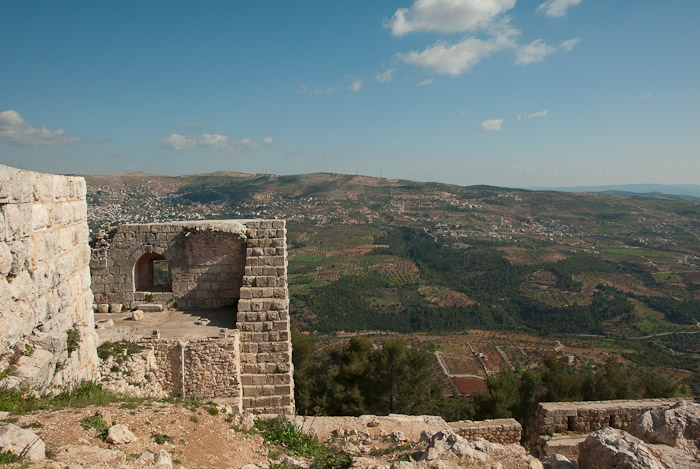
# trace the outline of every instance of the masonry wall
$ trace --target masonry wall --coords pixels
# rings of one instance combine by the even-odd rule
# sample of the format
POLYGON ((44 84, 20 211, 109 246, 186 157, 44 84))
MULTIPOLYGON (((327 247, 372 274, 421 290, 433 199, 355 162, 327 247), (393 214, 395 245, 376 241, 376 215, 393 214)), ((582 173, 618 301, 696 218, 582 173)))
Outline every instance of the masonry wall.
POLYGON ((473 440, 477 438, 482 438, 492 442, 503 444, 519 444, 522 433, 522 425, 514 419, 491 419, 493 420, 473 421, 468 420, 449 423, 450 428, 456 433, 469 440, 473 440))
POLYGON ((242 388, 242 403, 246 410, 257 413, 294 414, 294 392, 287 280, 286 228, 284 220, 222 220, 218 221, 186 222, 140 225, 122 225, 94 241, 91 265, 96 304, 121 303, 131 308, 144 300, 145 292, 134 292, 134 265, 143 254, 154 253, 164 257, 171 267, 172 293, 152 293, 154 302, 176 304, 179 309, 216 307, 237 304, 237 328, 240 332, 240 377, 242 388))
POLYGON ((87 225, 86 184, 84 178, 35 173, 0 165, 0 371, 8 372, 0 386, 21 387, 27 384, 40 392, 48 388, 69 386, 84 380, 92 379, 97 369, 96 340, 92 310, 93 296, 90 287, 90 249, 88 244, 89 230, 87 225))
POLYGON ((607 427, 624 428, 634 419, 648 410, 663 409, 670 408, 683 399, 646 399, 642 400, 621 400, 578 402, 555 402, 539 403, 534 416, 529 423, 527 432, 529 441, 540 444, 544 442, 543 437, 554 433, 563 433, 568 431, 583 432, 588 432, 607 427))
POLYGON ((245 270, 238 305, 238 318, 237 327, 240 331, 241 347, 241 376, 243 387, 243 406, 248 410, 258 413, 280 413, 290 415, 294 414, 294 391, 287 280, 286 226, 283 220, 246 221, 246 236, 247 240, 245 270))
POLYGON ((108 233, 97 237, 93 244, 92 263, 93 289, 96 304, 122 303, 127 307, 133 307, 148 300, 165 305, 175 304, 179 309, 202 308, 213 308, 235 304, 238 299, 245 263, 245 249, 246 241, 242 235, 244 228, 239 224, 231 222, 195 222, 121 225, 108 233), (171 268, 172 292, 135 290, 134 267, 142 256, 151 253, 163 256, 171 268))
POLYGON ((223 339, 210 338, 187 341, 165 340, 143 340, 138 344, 153 351, 155 355, 155 366, 148 369, 154 373, 161 389, 169 395, 182 395, 183 387, 182 371, 184 368, 184 397, 196 397, 230 405, 240 413, 242 402, 242 389, 240 377, 239 331, 232 331, 231 335, 223 339))

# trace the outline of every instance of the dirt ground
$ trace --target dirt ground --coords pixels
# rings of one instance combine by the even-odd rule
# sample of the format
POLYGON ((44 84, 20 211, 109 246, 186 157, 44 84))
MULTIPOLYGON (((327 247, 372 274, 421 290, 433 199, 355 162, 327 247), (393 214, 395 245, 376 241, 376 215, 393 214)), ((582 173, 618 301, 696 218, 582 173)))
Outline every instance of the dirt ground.
MULTIPOLYGON (((171 454, 175 467, 182 466, 189 468, 219 468, 238 467, 247 464, 267 463, 267 449, 263 446, 261 437, 233 429, 231 424, 226 422, 226 414, 210 415, 205 406, 190 411, 185 405, 145 401, 137 405, 133 403, 114 403, 101 408, 110 415, 113 423, 127 425, 139 440, 128 444, 110 445, 98 438, 94 429, 84 430, 79 420, 96 414, 100 407, 91 406, 81 409, 69 408, 58 411, 41 411, 17 417, 16 425, 29 428, 45 441, 48 458, 62 445, 86 445, 120 450, 126 454, 127 462, 135 460, 147 449, 154 454, 162 448, 171 454), (157 434, 167 436, 169 440, 159 445, 153 437, 157 434), (40 422, 40 426, 34 426, 35 422, 40 422)), ((39 464, 31 467, 43 467, 39 464)))

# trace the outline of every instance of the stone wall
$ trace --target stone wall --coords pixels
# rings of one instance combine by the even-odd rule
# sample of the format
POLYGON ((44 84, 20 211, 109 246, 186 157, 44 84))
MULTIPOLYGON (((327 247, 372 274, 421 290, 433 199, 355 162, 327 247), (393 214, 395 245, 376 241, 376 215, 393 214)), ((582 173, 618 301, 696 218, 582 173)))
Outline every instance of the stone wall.
POLYGON ((482 438, 492 442, 503 444, 519 444, 522 433, 522 425, 514 419, 492 419, 494 420, 474 421, 467 420, 449 423, 450 429, 461 436, 468 440, 473 440, 477 438, 482 438))
POLYGON ((635 418, 649 410, 669 408, 684 399, 647 399, 643 400, 621 400, 578 402, 548 402, 539 404, 534 415, 529 423, 527 432, 530 443, 542 444, 548 435, 567 432, 588 432, 607 427, 619 428, 623 429, 635 418))
POLYGON ((243 406, 248 410, 258 413, 277 413, 294 415, 294 391, 287 277, 286 227, 283 220, 259 220, 246 222, 246 234, 247 240, 245 270, 238 305, 238 318, 237 327, 241 332, 241 365, 243 389, 243 406))
POLYGON ((92 379, 97 368, 96 339, 92 309, 93 296, 90 287, 90 249, 88 244, 89 232, 87 223, 86 184, 84 178, 35 173, 0 165, 0 371, 6 376, 0 385, 14 387, 30 386, 39 392, 51 387, 70 386, 81 381, 92 379))
POLYGON ((154 353, 155 360, 146 360, 143 373, 153 372, 160 388, 169 395, 180 395, 186 397, 196 397, 230 405, 239 413, 241 412, 242 398, 242 389, 240 377, 239 331, 232 331, 228 337, 221 339, 212 338, 187 341, 167 340, 142 340, 139 345, 154 353), (183 384, 183 368, 184 369, 184 390, 183 384))
POLYGON ((210 308, 237 303, 237 328, 240 332, 240 359, 243 406, 250 412, 294 414, 294 397, 287 276, 286 228, 284 220, 223 220, 199 222, 181 222, 141 225, 122 225, 94 241, 92 259, 93 286, 97 304, 117 303, 131 307, 143 301, 146 295, 152 295, 154 302, 177 304, 178 309, 210 308), (135 267, 141 256, 153 253, 163 257, 171 267, 172 293, 135 291, 135 267))
POLYGON ((179 309, 202 308, 213 308, 235 304, 238 299, 245 262, 245 225, 236 221, 215 222, 181 222, 134 225, 120 225, 108 233, 99 235, 94 241, 91 265, 95 303, 102 304, 118 303, 130 307, 149 301, 165 305, 176 304, 179 309), (159 289, 137 290, 135 267, 143 255, 154 254, 164 258, 169 265, 172 281, 170 291, 159 289))

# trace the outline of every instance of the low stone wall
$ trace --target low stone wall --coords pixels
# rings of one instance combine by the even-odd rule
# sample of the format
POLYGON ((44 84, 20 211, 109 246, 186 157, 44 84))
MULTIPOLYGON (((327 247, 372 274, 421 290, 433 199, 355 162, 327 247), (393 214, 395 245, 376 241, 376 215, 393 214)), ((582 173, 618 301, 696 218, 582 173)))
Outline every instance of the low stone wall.
POLYGON ((90 256, 85 180, 80 177, 70 177, 25 171, 0 165, 0 371, 7 371, 8 376, 2 381, 1 386, 22 387, 28 385, 39 392, 51 387, 68 387, 81 381, 93 379, 97 369, 96 340, 92 310, 93 299, 89 266, 90 256))
POLYGON ((138 343, 148 351, 152 351, 156 358, 144 368, 148 371, 153 372, 160 388, 169 395, 183 395, 184 389, 184 397, 196 397, 230 405, 240 413, 242 409, 242 389, 240 377, 239 335, 238 331, 232 331, 228 337, 223 339, 202 339, 187 341, 144 339, 138 343), (183 385, 183 368, 184 370, 184 388, 183 385))
POLYGON ((477 438, 482 438, 492 442, 503 444, 519 444, 522 434, 522 425, 514 419, 491 419, 493 420, 473 421, 468 420, 448 423, 452 431, 468 440, 473 440, 477 438))
POLYGON ((619 428, 623 429, 635 418, 649 410, 669 408, 684 399, 646 399, 644 400, 621 400, 578 402, 554 402, 540 403, 528 426, 527 435, 530 443, 543 444, 549 434, 562 433, 570 431, 577 432, 588 432, 607 427, 619 428))

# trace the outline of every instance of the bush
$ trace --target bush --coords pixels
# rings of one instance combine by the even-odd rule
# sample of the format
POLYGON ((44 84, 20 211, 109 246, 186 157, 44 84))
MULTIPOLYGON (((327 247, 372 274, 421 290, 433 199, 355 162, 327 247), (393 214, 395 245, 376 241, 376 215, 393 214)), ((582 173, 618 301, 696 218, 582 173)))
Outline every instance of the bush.
POLYGON ((255 421, 255 426, 260 432, 265 441, 271 444, 280 446, 290 454, 314 459, 314 466, 332 469, 349 467, 352 459, 348 454, 329 448, 322 444, 315 435, 304 433, 292 422, 283 417, 267 419, 259 419, 255 421))
POLYGON ((80 333, 78 329, 73 328, 66 331, 67 337, 67 352, 69 357, 71 356, 72 352, 78 349, 80 344, 80 333))
POLYGON ((103 419, 102 415, 96 415, 92 416, 86 417, 80 420, 81 425, 85 430, 94 429, 96 433, 96 436, 102 440, 106 439, 108 434, 109 426, 103 419))

